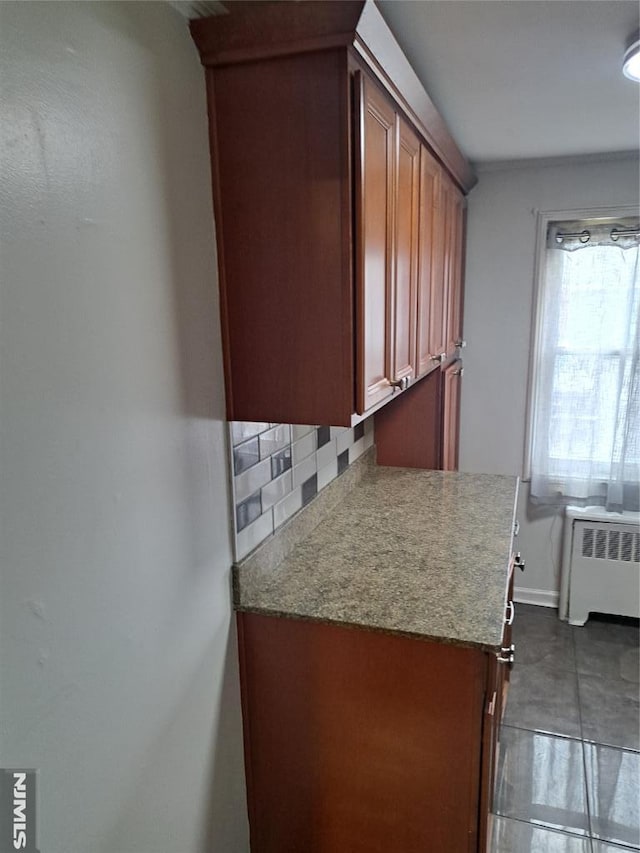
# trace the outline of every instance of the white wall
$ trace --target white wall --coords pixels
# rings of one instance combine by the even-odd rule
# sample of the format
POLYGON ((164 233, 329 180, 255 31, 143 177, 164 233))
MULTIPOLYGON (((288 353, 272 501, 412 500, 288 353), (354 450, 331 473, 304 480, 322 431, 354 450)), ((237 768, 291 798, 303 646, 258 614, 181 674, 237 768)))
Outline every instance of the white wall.
POLYGON ((231 624, 229 577, 231 553, 222 378, 203 72, 183 19, 165 3, 36 3, 0 3, 1 156, 3 201, 0 206, 2 303, 1 362, 1 678, 2 690, 0 766, 34 767, 40 770, 39 815, 41 849, 50 853, 238 853, 248 849, 235 639, 231 624))
MULTIPOLYGON (((581 209, 638 204, 639 176, 637 156, 604 160, 527 164, 479 172, 479 182, 469 198, 464 330, 467 342, 461 413, 460 464, 461 471, 523 474, 528 367, 533 299, 536 211, 581 209)), ((543 591, 540 601, 552 603, 559 587, 561 519, 557 512, 535 508, 528 502, 528 484, 523 484, 519 506, 521 533, 518 545, 527 561, 526 573, 515 578, 519 587, 543 591)))

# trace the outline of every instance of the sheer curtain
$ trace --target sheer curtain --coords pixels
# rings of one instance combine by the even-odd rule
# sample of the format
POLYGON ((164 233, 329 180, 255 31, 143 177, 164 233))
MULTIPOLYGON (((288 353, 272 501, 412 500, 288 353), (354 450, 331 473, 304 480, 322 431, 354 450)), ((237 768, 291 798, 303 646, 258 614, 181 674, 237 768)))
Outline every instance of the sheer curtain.
POLYGON ((549 224, 539 329, 532 405, 531 496, 536 502, 553 504, 574 503, 585 505, 600 504, 612 510, 637 509, 640 472, 640 378, 639 355, 640 293, 638 220, 612 223, 561 222, 549 224), (623 234, 636 228, 636 234, 623 234))

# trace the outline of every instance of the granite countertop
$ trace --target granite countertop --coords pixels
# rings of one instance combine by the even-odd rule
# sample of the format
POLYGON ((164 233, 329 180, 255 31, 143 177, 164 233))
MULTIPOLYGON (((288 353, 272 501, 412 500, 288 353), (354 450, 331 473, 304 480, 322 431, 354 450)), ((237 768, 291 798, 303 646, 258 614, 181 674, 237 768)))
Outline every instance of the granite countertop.
POLYGON ((235 609, 360 626, 491 649, 500 647, 504 622, 506 589, 518 479, 508 476, 469 474, 376 466, 370 454, 343 484, 332 484, 308 507, 234 569, 235 609))

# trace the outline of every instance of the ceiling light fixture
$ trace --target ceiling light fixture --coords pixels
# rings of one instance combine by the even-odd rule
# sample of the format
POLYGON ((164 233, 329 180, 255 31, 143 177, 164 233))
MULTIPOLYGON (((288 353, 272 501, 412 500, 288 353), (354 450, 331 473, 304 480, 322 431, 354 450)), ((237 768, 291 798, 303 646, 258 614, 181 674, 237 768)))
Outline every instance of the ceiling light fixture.
POLYGON ((625 52, 623 62, 623 72, 626 77, 632 80, 640 82, 640 39, 636 32, 634 39, 625 52))

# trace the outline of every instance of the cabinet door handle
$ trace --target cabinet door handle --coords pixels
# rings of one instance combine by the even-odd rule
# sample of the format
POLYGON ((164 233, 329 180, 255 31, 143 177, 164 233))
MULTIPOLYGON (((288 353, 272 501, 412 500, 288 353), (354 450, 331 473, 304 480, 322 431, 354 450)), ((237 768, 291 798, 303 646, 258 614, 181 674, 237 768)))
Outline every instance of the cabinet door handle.
POLYGON ((523 571, 525 570, 525 566, 526 564, 519 551, 517 553, 514 560, 514 566, 520 568, 522 572, 523 571))
POLYGON ((399 380, 386 380, 389 382, 390 386, 394 388, 394 389, 405 390, 409 387, 409 381, 410 383, 409 377, 404 377, 399 380))
POLYGON ((513 601, 508 601, 506 606, 507 608, 507 614, 505 618, 505 621, 508 626, 511 626, 513 623, 515 615, 515 606, 513 601))
POLYGON ((514 528, 513 530, 514 536, 518 536, 520 529, 520 524, 519 520, 516 519, 514 523, 514 528))
POLYGON ((455 341, 455 347, 462 348, 466 348, 467 344, 466 340, 460 338, 455 341))
POLYGON ((446 353, 444 352, 439 354, 430 356, 431 360, 438 363, 442 364, 443 362, 446 358, 446 353))
POLYGON ((508 664, 511 666, 514 662, 515 658, 515 644, 511 644, 511 646, 507 647, 502 647, 500 654, 498 654, 496 659, 499 663, 503 663, 508 664))
POLYGON ((464 369, 465 368, 461 367, 456 370, 452 371, 452 375, 455 376, 459 376, 463 377, 464 369))
POLYGON ((495 712, 496 701, 497 695, 496 691, 494 691, 490 702, 487 708, 487 714, 493 716, 495 712))

